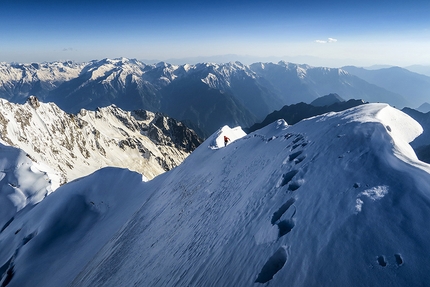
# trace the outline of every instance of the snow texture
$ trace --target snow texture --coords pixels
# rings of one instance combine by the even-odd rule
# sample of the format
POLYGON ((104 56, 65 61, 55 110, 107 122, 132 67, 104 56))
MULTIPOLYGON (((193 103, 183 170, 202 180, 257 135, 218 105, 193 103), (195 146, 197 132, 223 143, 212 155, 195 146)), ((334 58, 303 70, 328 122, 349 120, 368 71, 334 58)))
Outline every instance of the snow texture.
POLYGON ((407 143, 422 131, 415 121, 401 112, 385 104, 367 104, 343 112, 327 114, 302 121, 291 127, 282 120, 245 136, 239 129, 223 127, 192 153, 180 166, 145 183, 139 174, 115 168, 103 169, 91 175, 63 186, 30 209, 22 208, 0 234, 0 274, 3 285, 13 286, 289 286, 426 286, 430 280, 427 255, 430 251, 428 220, 430 216, 430 166, 417 160, 407 143), (222 134, 228 134, 233 141, 224 148, 222 134))

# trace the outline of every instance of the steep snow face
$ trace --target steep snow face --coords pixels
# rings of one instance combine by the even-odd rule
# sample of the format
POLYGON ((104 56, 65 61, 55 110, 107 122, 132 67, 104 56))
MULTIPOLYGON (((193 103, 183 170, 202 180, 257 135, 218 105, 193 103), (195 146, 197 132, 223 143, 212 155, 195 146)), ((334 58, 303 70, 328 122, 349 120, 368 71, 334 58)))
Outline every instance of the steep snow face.
POLYGON ((141 173, 149 179, 178 165, 200 143, 197 135, 175 121, 147 111, 126 112, 114 106, 103 108, 93 111, 82 110, 76 115, 67 114, 51 103, 41 103, 32 96, 29 101, 23 105, 9 103, 5 100, 0 100, 0 113, 1 141, 6 144, 22 148, 35 160, 53 168, 60 177, 62 183, 87 175, 102 167, 109 166, 128 168, 141 173))
POLYGON ((0 144, 0 233, 9 225, 17 211, 18 211, 29 205, 31 206, 39 202, 46 196, 51 193, 53 188, 50 177, 55 179, 55 175, 49 167, 44 167, 33 162, 25 152, 16 148, 0 144))
POLYGON ((309 119, 292 126, 281 120, 251 134, 240 136, 225 147, 218 141, 226 134, 235 131, 224 127, 196 149, 180 166, 148 182, 141 182, 128 172, 109 169, 63 186, 30 211, 22 210, 12 223, 0 233, 0 270, 10 286, 58 286, 58 282, 69 286, 259 286, 268 282, 272 286, 421 286, 430 281, 430 274, 424 269, 430 251, 428 221, 430 214, 430 168, 408 152, 407 141, 421 132, 417 123, 401 112, 384 104, 368 104, 337 113, 331 113, 309 119), (80 212, 80 219, 76 222, 64 204, 74 197, 80 212), (70 223, 71 228, 60 228, 64 222, 70 223), (105 200, 114 207, 102 207, 105 200))
POLYGON ((140 174, 116 168, 105 168, 88 177, 77 180, 63 186, 49 196, 37 205, 23 210, 10 220, 8 224, 0 234, 0 273, 2 286, 66 286, 76 276, 81 264, 85 265, 89 258, 93 257, 97 252, 132 215, 151 193, 144 191, 142 178, 140 174), (70 263, 75 267, 71 269, 51 263, 61 261, 70 263), (42 261, 50 264, 52 269, 48 271, 42 261), (76 250, 81 249, 78 253, 68 252, 72 249, 76 250), (30 283, 27 278, 34 278, 34 282, 30 283), (49 275, 52 270, 54 276, 49 275))

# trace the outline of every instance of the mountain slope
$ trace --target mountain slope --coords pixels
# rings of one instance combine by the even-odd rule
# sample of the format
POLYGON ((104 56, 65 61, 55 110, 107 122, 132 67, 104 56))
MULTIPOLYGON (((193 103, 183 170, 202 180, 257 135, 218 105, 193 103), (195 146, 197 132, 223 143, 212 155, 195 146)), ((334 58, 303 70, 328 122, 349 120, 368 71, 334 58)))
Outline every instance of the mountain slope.
POLYGON ((21 210, 27 206, 36 204, 53 191, 56 186, 52 183, 52 179, 56 180, 54 172, 48 167, 34 163, 24 151, 16 148, 0 144, 0 233, 10 224, 17 211, 21 210))
POLYGON ((92 111, 82 110, 76 115, 66 113, 52 103, 41 103, 34 97, 30 97, 28 101, 23 105, 11 103, 5 100, 0 100, 0 124, 1 132, 0 137, 3 143, 21 148, 27 152, 31 158, 53 168, 61 177, 61 184, 88 174, 102 167, 113 166, 128 168, 139 172, 149 179, 176 166, 198 146, 201 142, 200 138, 192 131, 179 122, 167 117, 142 110, 131 112, 124 111, 115 106, 110 106, 92 111))
POLYGON ((328 106, 336 103, 340 103, 346 101, 339 96, 340 95, 334 94, 328 94, 328 95, 320 97, 311 102, 310 105, 317 106, 328 106))
POLYGON ((288 124, 293 125, 302 120, 311 117, 323 114, 329 112, 336 112, 344 110, 360 105, 364 104, 364 101, 360 100, 354 100, 352 99, 347 101, 339 102, 329 105, 320 106, 316 106, 311 104, 301 103, 290 105, 283 106, 279 111, 275 111, 266 116, 266 118, 260 123, 256 123, 247 129, 246 130, 247 132, 251 132, 259 129, 279 119, 284 119, 288 124))
POLYGON ((413 109, 405 108, 401 110, 410 116, 418 122, 423 128, 423 133, 414 140, 411 144, 417 154, 419 159, 425 162, 430 163, 430 112, 424 113, 418 111, 413 109))
POLYGON ((314 67, 283 62, 282 61, 277 64, 269 63, 255 63, 249 67, 259 76, 269 82, 273 89, 282 99, 285 104, 293 104, 302 102, 308 103, 319 97, 332 93, 336 93, 346 100, 351 99, 362 99, 369 102, 382 102, 401 107, 407 106, 408 102, 402 96, 396 93, 367 82, 360 78, 349 73, 345 70, 341 69, 321 67, 314 67))
POLYGON ((0 234, 0 267, 3 285, 7 278, 7 286, 56 286, 60 284, 74 286, 257 286, 267 282, 274 286, 421 286, 430 281, 430 275, 424 268, 430 248, 427 222, 430 215, 430 167, 417 160, 408 143, 422 132, 421 127, 407 115, 384 104, 368 104, 337 113, 329 113, 288 126, 281 120, 242 138, 237 131, 224 128, 205 141, 180 166, 148 182, 142 182, 138 174, 116 169, 104 169, 90 176, 63 186, 32 209, 21 212, 0 234), (223 148, 222 138, 224 133, 234 141, 223 148), (78 219, 71 210, 80 210, 78 219))
POLYGON ((164 89, 163 88, 164 100, 162 110, 173 117, 192 123, 197 126, 198 130, 202 130, 203 137, 207 137, 219 127, 227 124, 242 125, 249 125, 255 122, 257 118, 231 94, 226 92, 221 92, 220 90, 211 88, 206 85, 198 78, 192 79, 187 78, 185 79, 176 81, 164 89))
POLYGON ((430 104, 426 102, 424 103, 417 108, 417 110, 423 113, 427 113, 430 112, 430 104))
MULTIPOLYGON (((369 70, 350 66, 341 68, 352 74, 357 76, 370 83, 381 87, 389 91, 397 93, 403 96, 409 103, 408 107, 418 107, 429 99, 430 93, 430 77, 409 71, 399 67, 393 67, 375 70, 369 70)), ((396 106, 403 107, 402 105, 398 105, 396 106)))

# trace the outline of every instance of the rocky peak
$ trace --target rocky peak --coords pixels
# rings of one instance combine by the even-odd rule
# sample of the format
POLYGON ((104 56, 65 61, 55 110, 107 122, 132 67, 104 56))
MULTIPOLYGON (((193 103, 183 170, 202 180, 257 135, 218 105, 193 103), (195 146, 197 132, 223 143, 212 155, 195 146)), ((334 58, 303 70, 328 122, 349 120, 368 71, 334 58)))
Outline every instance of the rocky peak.
POLYGON ((38 98, 34 96, 30 96, 27 101, 30 105, 31 106, 35 109, 41 106, 40 105, 38 98))
POLYGON ((25 105, 14 104, 3 99, 0 108, 0 142, 23 149, 35 161, 50 167, 57 172, 61 184, 93 172, 98 169, 107 166, 113 166, 125 168, 139 172, 147 179, 151 179, 157 175, 173 168, 180 164, 202 141, 196 134, 181 123, 165 116, 142 110, 131 112, 125 111, 113 105, 92 111, 82 110, 76 114, 68 114, 61 110, 55 104, 39 102, 36 97, 30 97, 25 105))

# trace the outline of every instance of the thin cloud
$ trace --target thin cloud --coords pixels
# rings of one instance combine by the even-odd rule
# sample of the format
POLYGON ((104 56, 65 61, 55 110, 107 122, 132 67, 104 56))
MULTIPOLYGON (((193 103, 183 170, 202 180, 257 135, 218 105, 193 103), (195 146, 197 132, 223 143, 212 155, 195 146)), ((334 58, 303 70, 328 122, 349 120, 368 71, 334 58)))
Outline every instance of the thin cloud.
POLYGON ((69 47, 71 48, 65 48, 62 50, 63 52, 72 51, 76 51, 76 49, 69 47))
POLYGON ((317 40, 314 42, 321 44, 334 43, 338 41, 337 39, 333 38, 329 38, 326 40, 317 40))

